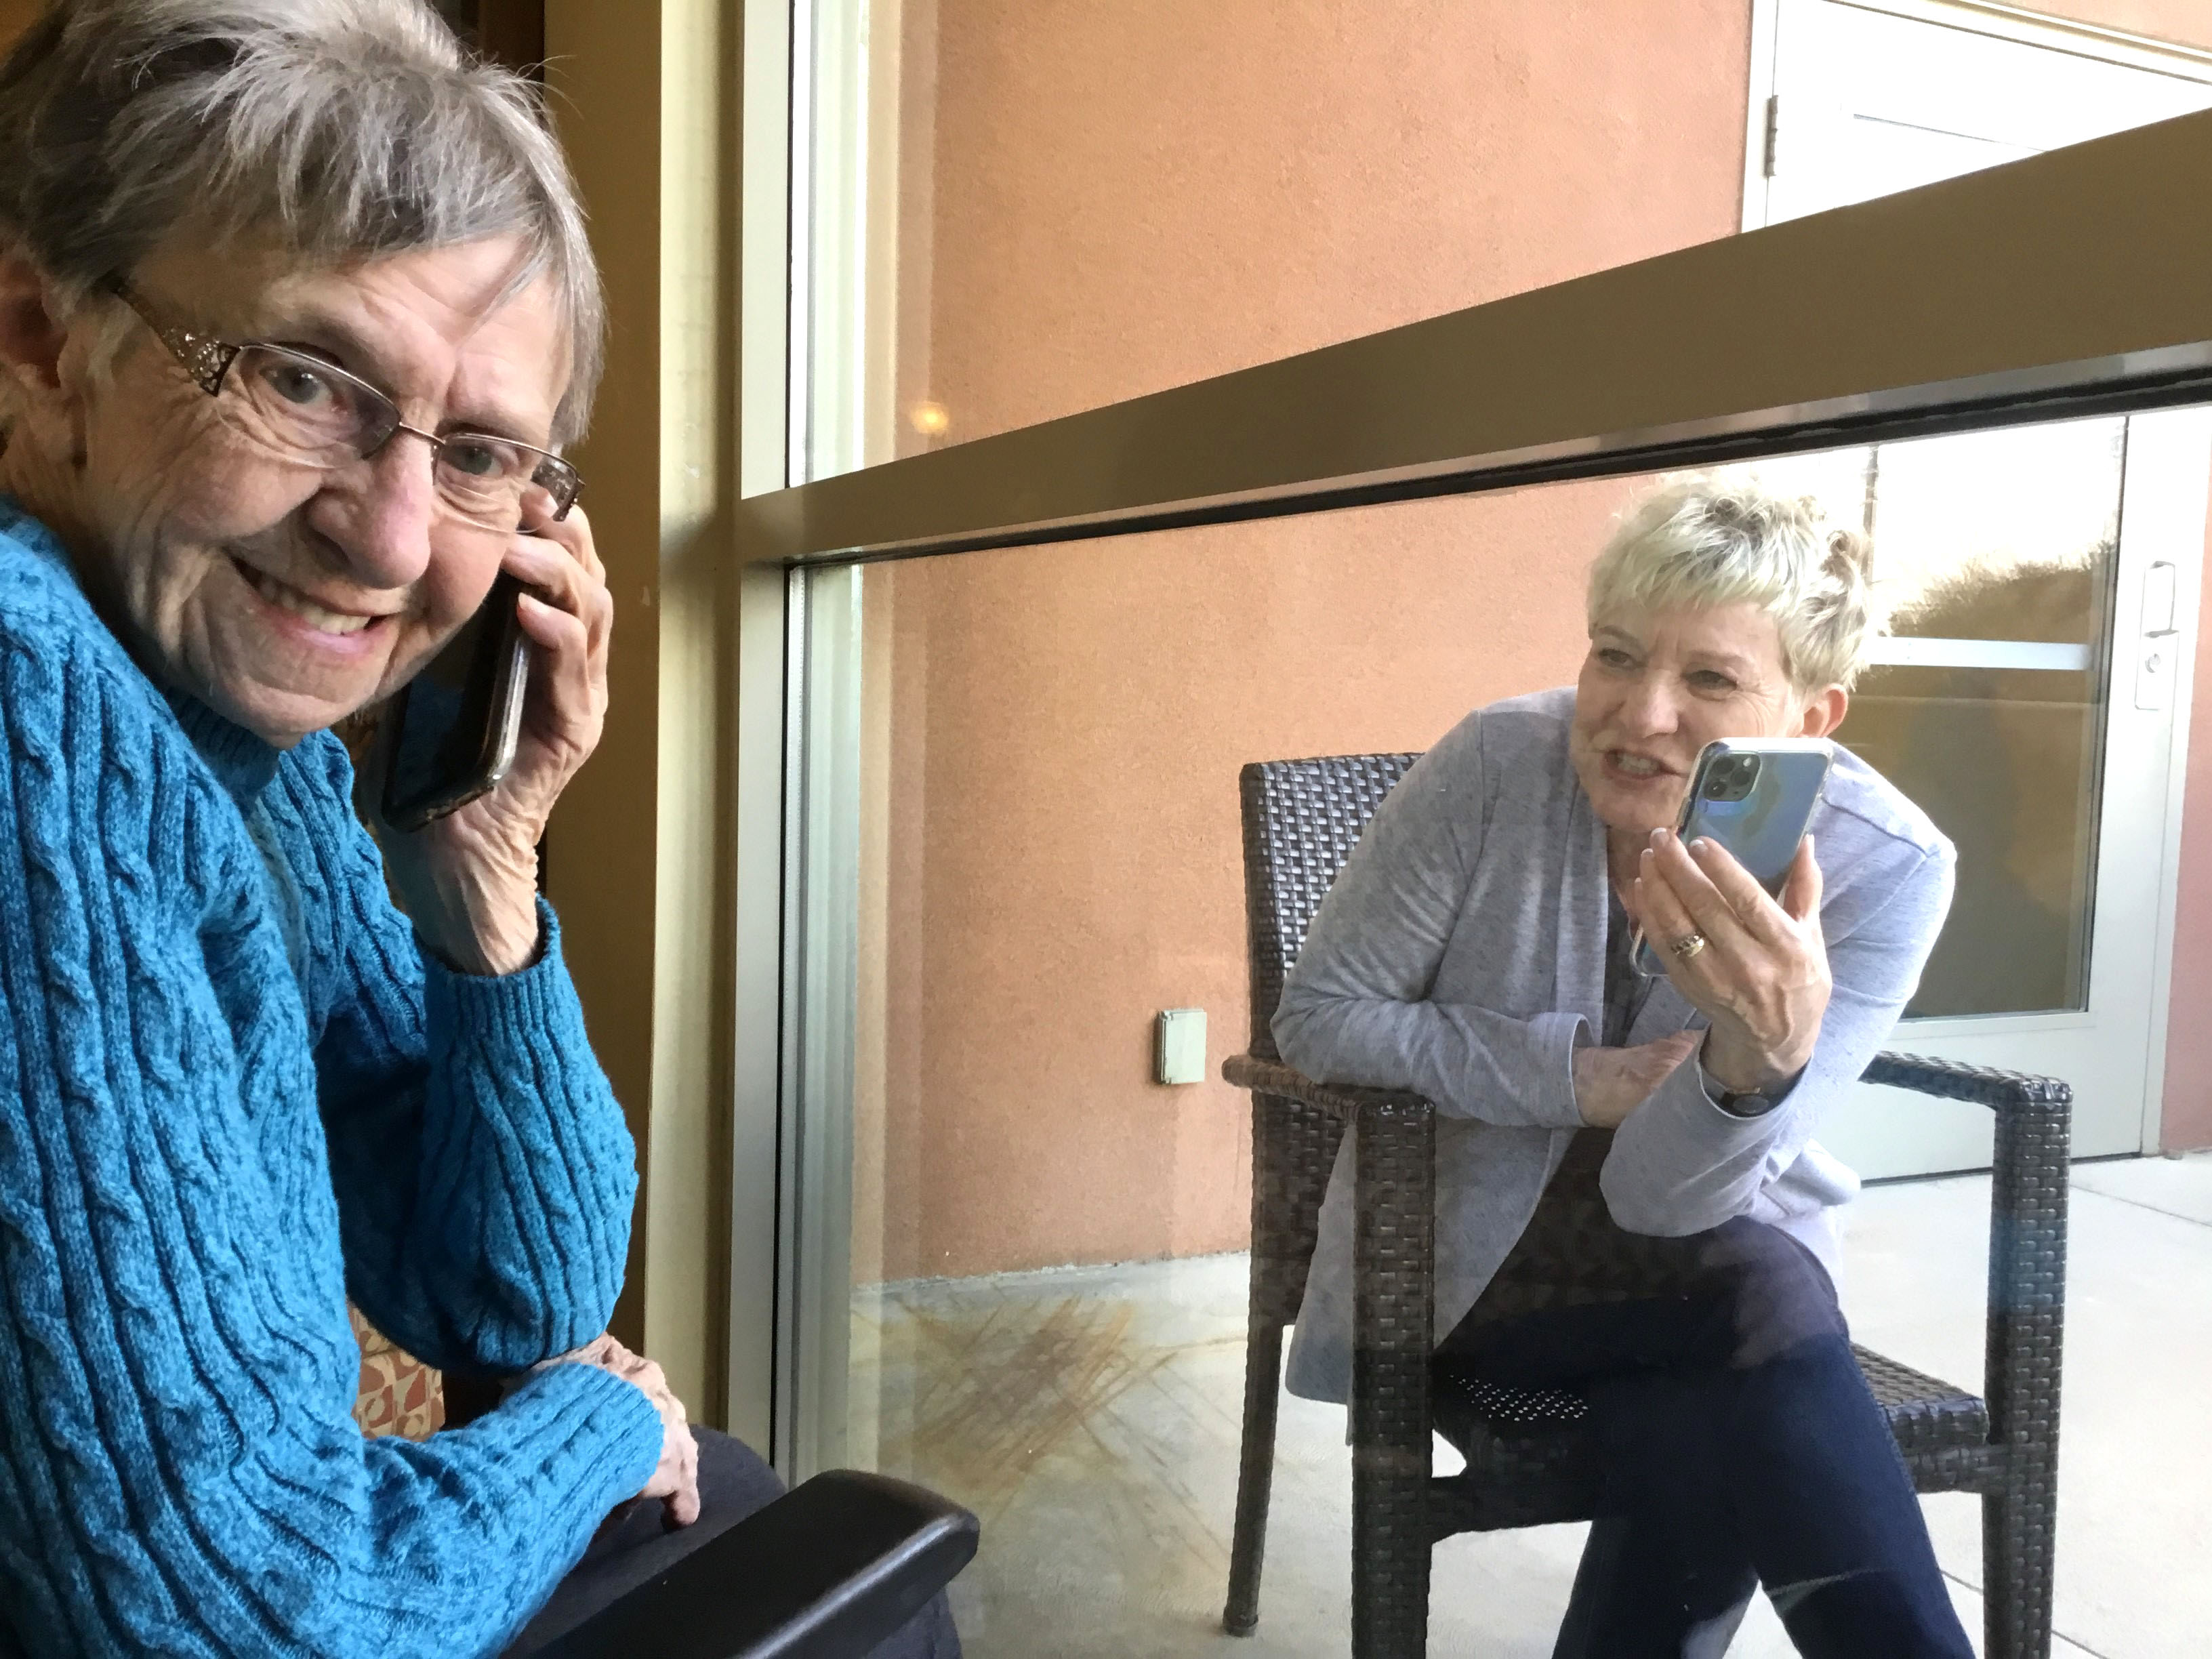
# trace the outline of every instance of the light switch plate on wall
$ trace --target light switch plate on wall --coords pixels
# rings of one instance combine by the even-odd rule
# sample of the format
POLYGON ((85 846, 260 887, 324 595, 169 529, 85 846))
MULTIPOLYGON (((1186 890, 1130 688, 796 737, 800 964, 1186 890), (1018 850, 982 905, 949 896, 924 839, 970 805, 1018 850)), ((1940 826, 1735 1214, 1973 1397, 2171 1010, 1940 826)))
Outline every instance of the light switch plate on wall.
POLYGON ((1206 1074, 1206 1014, 1203 1009, 1182 1008, 1160 1011, 1156 1020, 1155 1080, 1164 1085, 1195 1084, 1204 1080, 1206 1074))

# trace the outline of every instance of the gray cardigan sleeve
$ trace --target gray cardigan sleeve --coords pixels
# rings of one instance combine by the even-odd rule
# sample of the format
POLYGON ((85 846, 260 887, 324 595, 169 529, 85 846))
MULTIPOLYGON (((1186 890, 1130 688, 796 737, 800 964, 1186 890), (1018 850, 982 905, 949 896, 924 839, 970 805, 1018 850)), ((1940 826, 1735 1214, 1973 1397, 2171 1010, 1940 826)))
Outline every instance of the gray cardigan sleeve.
POLYGON ((1888 1037, 1912 992, 1948 912, 1953 891, 1954 855, 1947 842, 1929 850, 1899 843, 1901 857, 1865 874, 1851 890, 1823 905, 1832 989, 1813 1058, 1794 1087, 1771 1111, 1749 1119, 1730 1115, 1712 1101, 1697 1063, 1684 1064, 1619 1127, 1600 1184, 1613 1218, 1625 1231, 1674 1237, 1705 1231, 1748 1212, 1759 1193, 1798 1160, 1826 1109, 1845 1095, 1888 1037))
POLYGON ((1481 720, 1459 726, 1413 767, 1380 806, 1324 900, 1285 987, 1271 1029, 1285 1061, 1319 1080, 1413 1090, 1431 1099, 1444 1115, 1513 1126, 1581 1127, 1571 1079, 1571 1056, 1584 1023, 1579 1015, 1547 1011, 1523 1019, 1469 1005, 1429 1000, 1435 974, 1464 907, 1486 823, 1481 720))

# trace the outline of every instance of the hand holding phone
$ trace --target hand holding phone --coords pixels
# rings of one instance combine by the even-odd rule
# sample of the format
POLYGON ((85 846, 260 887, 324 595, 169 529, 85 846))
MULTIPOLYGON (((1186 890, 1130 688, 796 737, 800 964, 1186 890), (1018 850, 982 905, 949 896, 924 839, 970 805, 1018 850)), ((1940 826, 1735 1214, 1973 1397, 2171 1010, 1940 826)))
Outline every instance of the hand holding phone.
MULTIPOLYGON (((1727 805, 1744 781, 1740 767, 1716 794, 1702 756, 1696 794, 1686 806, 1682 833, 1657 836, 1640 856, 1631 904, 1636 921, 1666 952, 1662 966, 1674 988, 1710 1021, 1698 1061, 1711 1083, 1726 1094, 1765 1094, 1784 1086, 1810 1061, 1832 987, 1820 920, 1822 880, 1811 838, 1801 833, 1818 793, 1796 786, 1781 793, 1804 799, 1802 813, 1793 806, 1780 822, 1739 836, 1751 861, 1733 855, 1717 835, 1701 832, 1698 799, 1727 805)), ((1754 813, 1736 814, 1748 832, 1754 813)), ((1815 757, 1823 778, 1830 757, 1815 757)))
MULTIPOLYGON (((1704 838, 1720 844, 1771 896, 1778 896, 1819 801, 1833 758, 1832 746, 1823 738, 1718 740, 1705 745, 1695 764, 1675 831, 1685 845, 1704 838)), ((1637 933, 1634 960, 1638 970, 1655 978, 1667 970, 1640 927, 1637 933)))
POLYGON ((489 793, 504 778, 514 758, 528 684, 530 653, 517 614, 522 584, 503 572, 471 620, 392 700, 385 715, 382 817, 393 830, 410 834, 489 793))
POLYGON ((526 500, 525 522, 504 549, 498 577, 472 623, 386 708, 378 757, 365 776, 393 834, 381 837, 388 878, 427 948, 453 966, 474 974, 512 973, 537 957, 543 939, 537 904, 539 846, 558 799, 601 740, 606 716, 613 605, 588 520, 580 508, 556 521, 540 490, 526 500))

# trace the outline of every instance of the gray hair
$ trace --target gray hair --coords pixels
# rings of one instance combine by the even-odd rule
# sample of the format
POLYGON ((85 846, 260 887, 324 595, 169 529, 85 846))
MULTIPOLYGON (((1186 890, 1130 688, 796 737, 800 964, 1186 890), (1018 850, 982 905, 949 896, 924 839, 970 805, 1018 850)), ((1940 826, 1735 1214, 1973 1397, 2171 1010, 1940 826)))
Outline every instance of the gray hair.
POLYGON ((1693 474, 1669 478, 1629 506, 1590 571, 1587 605, 1591 623, 1630 611, 1676 605, 1716 607, 1748 602, 1765 611, 1776 622, 1785 672, 1799 690, 1851 684, 1881 623, 1872 582, 1870 544, 1863 535, 1828 523, 1816 499, 1771 494, 1751 480, 1693 474))
POLYGON ((316 268, 513 235, 524 251, 509 292, 549 276, 569 331, 570 380, 555 419, 555 443, 570 442, 584 429, 602 362, 605 303, 572 179, 535 88, 520 76, 471 57, 424 0, 56 0, 0 64, 0 234, 38 263, 73 304, 112 275, 126 275, 180 227, 222 246, 264 240, 316 268))

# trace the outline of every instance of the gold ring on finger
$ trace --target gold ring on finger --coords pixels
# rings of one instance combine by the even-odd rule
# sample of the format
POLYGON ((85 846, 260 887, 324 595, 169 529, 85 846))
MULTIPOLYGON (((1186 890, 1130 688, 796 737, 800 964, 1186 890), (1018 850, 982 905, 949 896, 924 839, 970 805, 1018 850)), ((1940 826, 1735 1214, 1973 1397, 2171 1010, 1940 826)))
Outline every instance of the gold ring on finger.
POLYGON ((1693 958, 1707 947, 1707 940, 1700 933, 1690 932, 1673 940, 1668 948, 1678 959, 1686 962, 1693 958))

